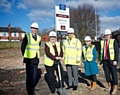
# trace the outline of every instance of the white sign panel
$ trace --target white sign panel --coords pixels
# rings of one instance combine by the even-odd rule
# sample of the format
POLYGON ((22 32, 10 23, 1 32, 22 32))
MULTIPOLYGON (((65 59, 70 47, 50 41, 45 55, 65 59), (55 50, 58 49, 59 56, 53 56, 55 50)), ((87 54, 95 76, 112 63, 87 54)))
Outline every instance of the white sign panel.
POLYGON ((55 10, 56 14, 55 12, 56 22, 56 31, 67 31, 70 26, 70 22, 69 17, 70 19, 69 14, 69 8, 66 8, 66 6, 62 4, 58 5, 60 6, 55 6, 55 10))

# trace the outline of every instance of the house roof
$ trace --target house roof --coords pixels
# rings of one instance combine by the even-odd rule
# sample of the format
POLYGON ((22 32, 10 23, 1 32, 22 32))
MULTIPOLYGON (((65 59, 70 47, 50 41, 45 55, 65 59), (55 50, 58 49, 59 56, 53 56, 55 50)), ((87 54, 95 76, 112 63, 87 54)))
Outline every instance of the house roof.
POLYGON ((16 27, 11 27, 10 29, 7 27, 0 27, 0 32, 16 32, 27 33, 24 31, 20 29, 22 28, 16 27))

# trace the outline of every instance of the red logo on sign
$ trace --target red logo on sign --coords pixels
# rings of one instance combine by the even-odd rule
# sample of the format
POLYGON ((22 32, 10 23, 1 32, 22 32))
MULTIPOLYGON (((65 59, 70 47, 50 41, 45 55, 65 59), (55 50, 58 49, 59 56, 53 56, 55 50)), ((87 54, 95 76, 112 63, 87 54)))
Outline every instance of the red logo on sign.
POLYGON ((65 26, 61 26, 61 30, 65 30, 65 26))
POLYGON ((67 15, 60 14, 56 14, 56 17, 67 18, 69 18, 69 16, 67 15))

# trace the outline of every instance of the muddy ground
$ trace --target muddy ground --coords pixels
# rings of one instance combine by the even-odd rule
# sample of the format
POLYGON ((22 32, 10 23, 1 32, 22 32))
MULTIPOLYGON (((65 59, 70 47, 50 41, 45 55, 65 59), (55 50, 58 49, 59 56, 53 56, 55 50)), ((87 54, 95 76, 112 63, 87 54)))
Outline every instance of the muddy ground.
MULTIPOLYGON (((26 94, 25 83, 25 67, 24 69, 25 65, 22 62, 22 58, 21 54, 20 49, 6 49, 4 50, 0 50, 0 95, 28 95, 26 94)), ((103 66, 99 66, 99 72, 100 72, 97 76, 98 81, 97 84, 97 88, 93 91, 89 91, 86 87, 90 82, 90 81, 87 77, 86 78, 84 74, 83 63, 79 68, 79 82, 78 89, 75 91, 71 90, 73 89, 67 90, 65 91, 67 91, 69 95, 110 95, 109 93, 104 91, 104 90, 107 85, 105 80, 104 73, 102 67, 103 66)), ((45 80, 45 73, 46 73, 44 69, 43 61, 43 57, 41 55, 39 67, 40 68, 42 69, 42 75, 40 81, 39 79, 39 84, 37 85, 37 89, 39 89, 36 95, 51 95, 49 88, 46 81, 45 80)), ((67 74, 65 68, 65 67, 63 64, 64 70, 64 78, 65 86, 67 87, 68 82, 67 79, 67 74)), ((118 68, 119 83, 117 95, 120 95, 120 69, 118 68)), ((58 95, 56 92, 54 95, 58 95)))
MULTIPOLYGON (((28 95, 26 94, 25 83, 25 71, 24 69, 20 69, 8 70, 0 69, 0 95, 28 95)), ((100 74, 96 77, 98 77, 97 88, 93 91, 89 91, 86 87, 88 83, 89 85, 90 81, 87 77, 84 76, 84 72, 80 71, 82 72, 79 71, 79 84, 78 89, 77 91, 73 91, 72 89, 66 91, 70 94, 68 95, 110 95, 109 93, 104 91, 104 89, 107 85, 104 77, 103 71, 100 71, 100 74)), ((37 89, 39 89, 39 91, 37 91, 37 95, 51 95, 50 92, 50 91, 44 76, 46 74, 42 74, 42 76, 40 80, 39 79, 39 84, 37 85, 37 89)), ((67 88, 67 74, 65 70, 64 72, 64 81, 67 88)), ((120 77, 119 79, 119 84, 118 91, 117 95, 120 95, 120 77)), ((120 76, 120 74, 118 71, 118 75, 120 76)), ((58 95, 57 93, 53 95, 58 95)), ((81 69, 82 71, 82 68, 78 68, 81 69)))

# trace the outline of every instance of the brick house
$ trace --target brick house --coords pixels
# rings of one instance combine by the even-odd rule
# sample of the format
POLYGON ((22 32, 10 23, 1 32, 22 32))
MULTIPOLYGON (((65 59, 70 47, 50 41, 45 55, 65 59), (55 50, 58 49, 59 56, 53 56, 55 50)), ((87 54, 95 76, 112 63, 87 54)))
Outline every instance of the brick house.
POLYGON ((49 40, 49 32, 41 36, 41 41, 44 42, 48 42, 49 40))
POLYGON ((0 41, 22 41, 23 37, 24 37, 26 32, 22 30, 18 27, 11 27, 9 23, 8 26, 9 27, 0 27, 0 41))
MULTIPOLYGON (((61 31, 63 32, 60 31, 57 31, 57 41, 61 41, 65 39, 66 39, 67 34, 66 30, 65 32, 61 31)), ((42 40, 42 42, 48 42, 49 40, 49 34, 50 32, 47 33, 41 36, 42 40)))

